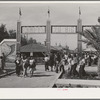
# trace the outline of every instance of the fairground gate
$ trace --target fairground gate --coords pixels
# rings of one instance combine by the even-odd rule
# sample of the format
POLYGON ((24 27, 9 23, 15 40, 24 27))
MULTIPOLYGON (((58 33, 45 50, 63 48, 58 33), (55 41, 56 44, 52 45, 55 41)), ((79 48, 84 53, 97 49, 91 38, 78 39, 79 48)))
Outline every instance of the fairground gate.
POLYGON ((23 34, 27 36, 29 35, 27 34, 39 34, 37 35, 42 34, 46 34, 46 45, 48 53, 50 52, 51 42, 51 34, 77 34, 77 45, 78 53, 80 53, 81 55, 82 49, 82 42, 80 41, 82 38, 82 36, 78 33, 84 31, 85 29, 89 29, 94 25, 82 25, 82 20, 79 16, 79 19, 77 21, 77 25, 51 25, 50 15, 48 13, 48 19, 47 17, 46 25, 30 26, 21 26, 21 20, 18 20, 17 23, 17 34, 16 38, 17 40, 16 49, 16 53, 19 53, 20 52, 21 42, 21 35, 23 34))

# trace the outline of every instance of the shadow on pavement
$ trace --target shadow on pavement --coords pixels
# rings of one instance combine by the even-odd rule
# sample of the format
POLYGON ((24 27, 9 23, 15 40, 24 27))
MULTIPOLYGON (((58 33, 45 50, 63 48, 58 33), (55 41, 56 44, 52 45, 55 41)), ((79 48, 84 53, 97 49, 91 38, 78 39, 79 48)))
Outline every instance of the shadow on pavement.
POLYGON ((53 75, 33 75, 33 77, 48 77, 53 75))

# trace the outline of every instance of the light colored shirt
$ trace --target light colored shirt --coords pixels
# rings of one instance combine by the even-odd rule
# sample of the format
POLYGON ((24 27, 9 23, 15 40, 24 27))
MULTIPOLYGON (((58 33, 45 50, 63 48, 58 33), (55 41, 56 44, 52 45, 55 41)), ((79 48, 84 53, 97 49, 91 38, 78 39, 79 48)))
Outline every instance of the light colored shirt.
POLYGON ((71 65, 71 60, 73 59, 69 58, 68 59, 68 64, 71 65))
POLYGON ((72 59, 74 60, 74 64, 77 63, 77 58, 75 57, 72 59))
POLYGON ((19 63, 19 60, 16 60, 17 63, 19 63))
POLYGON ((29 61, 30 65, 32 65, 34 61, 34 59, 32 59, 29 61))
POLYGON ((27 59, 23 59, 22 62, 23 62, 23 66, 24 66, 27 59))
POLYGON ((44 60, 46 62, 50 59, 47 57, 45 57, 44 60))
POLYGON ((85 63, 85 59, 83 59, 80 61, 80 65, 86 64, 85 63))
POLYGON ((74 60, 71 60, 71 65, 74 65, 75 64, 74 60))
POLYGON ((65 53, 64 58, 67 60, 68 57, 65 53))

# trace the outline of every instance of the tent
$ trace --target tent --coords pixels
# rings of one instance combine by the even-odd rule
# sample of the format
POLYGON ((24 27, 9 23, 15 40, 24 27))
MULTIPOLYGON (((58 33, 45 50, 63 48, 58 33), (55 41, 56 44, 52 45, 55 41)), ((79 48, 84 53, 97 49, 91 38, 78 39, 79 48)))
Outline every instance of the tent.
MULTIPOLYGON (((47 49, 45 45, 37 43, 38 44, 31 43, 33 44, 29 44, 21 47, 20 50, 21 53, 27 53, 29 56, 30 53, 34 53, 34 57, 36 54, 42 55, 40 54, 45 55, 43 54, 47 52, 47 49)), ((60 51, 58 49, 52 46, 51 46, 50 50, 51 48, 51 52, 53 52, 60 51)))
POLYGON ((47 51, 45 46, 40 44, 35 44, 31 43, 33 44, 29 44, 21 47, 20 51, 23 52, 46 52, 47 51))
POLYGON ((93 52, 98 51, 94 48, 87 48, 83 51, 88 51, 86 52, 93 51, 93 52))

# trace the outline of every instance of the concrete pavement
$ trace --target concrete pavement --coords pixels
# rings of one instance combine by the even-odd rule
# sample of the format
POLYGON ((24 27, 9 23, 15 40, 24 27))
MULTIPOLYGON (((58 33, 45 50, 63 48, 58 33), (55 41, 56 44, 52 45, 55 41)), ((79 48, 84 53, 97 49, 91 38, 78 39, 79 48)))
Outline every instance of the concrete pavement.
POLYGON ((60 88, 60 86, 67 87, 65 86, 70 87, 68 86, 72 87, 75 87, 80 86, 85 88, 89 87, 87 88, 100 88, 100 80, 88 80, 74 79, 58 79, 55 83, 58 88, 60 88))
POLYGON ((59 74, 55 73, 56 72, 46 71, 48 72, 44 71, 44 65, 37 65, 36 69, 37 68, 38 69, 34 72, 34 76, 32 78, 28 77, 24 78, 25 77, 17 77, 16 74, 11 74, 13 75, 7 76, 5 77, 0 79, 0 88, 48 88, 56 78, 59 74))

